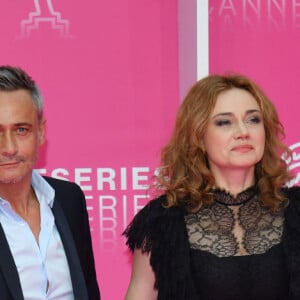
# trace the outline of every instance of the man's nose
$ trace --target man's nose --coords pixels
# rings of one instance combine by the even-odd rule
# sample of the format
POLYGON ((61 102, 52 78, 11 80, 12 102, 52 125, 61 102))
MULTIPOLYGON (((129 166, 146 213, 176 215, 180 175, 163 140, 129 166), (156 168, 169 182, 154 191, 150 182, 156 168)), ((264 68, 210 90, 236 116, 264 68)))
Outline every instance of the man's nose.
POLYGON ((0 136, 0 143, 1 151, 2 155, 9 156, 13 156, 17 151, 17 145, 16 140, 13 134, 14 133, 2 132, 0 136))

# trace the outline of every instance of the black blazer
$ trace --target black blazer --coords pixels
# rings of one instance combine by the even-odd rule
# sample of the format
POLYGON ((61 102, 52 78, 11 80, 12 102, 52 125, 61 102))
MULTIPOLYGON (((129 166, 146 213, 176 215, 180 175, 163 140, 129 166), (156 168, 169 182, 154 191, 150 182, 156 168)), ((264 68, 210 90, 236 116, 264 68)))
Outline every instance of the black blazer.
MULTIPOLYGON (((63 244, 69 265, 74 295, 76 300, 100 300, 100 295, 96 277, 90 230, 84 194, 79 186, 74 183, 47 177, 44 177, 55 190, 55 198, 52 210, 55 218, 55 222, 63 244)), ((0 300, 24 300, 17 269, 2 227, 0 222, 0 300)))

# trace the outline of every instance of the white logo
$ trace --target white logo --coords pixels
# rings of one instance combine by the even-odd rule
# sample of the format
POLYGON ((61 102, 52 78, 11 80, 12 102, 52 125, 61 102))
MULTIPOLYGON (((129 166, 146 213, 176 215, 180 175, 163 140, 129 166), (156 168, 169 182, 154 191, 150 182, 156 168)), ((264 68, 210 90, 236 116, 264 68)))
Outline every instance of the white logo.
POLYGON ((289 187, 299 185, 300 179, 300 142, 299 142, 289 146, 289 147, 292 152, 290 158, 286 159, 284 155, 283 157, 288 165, 289 168, 294 176, 294 178, 287 184, 289 187))
POLYGON ((65 38, 66 37, 71 37, 69 30, 69 22, 67 19, 63 19, 60 12, 54 10, 52 0, 34 0, 35 11, 29 12, 28 18, 21 21, 20 25, 21 27, 21 33, 20 38, 29 38, 33 30, 38 30, 41 23, 49 23, 49 24, 53 30, 58 30, 61 37, 65 38))

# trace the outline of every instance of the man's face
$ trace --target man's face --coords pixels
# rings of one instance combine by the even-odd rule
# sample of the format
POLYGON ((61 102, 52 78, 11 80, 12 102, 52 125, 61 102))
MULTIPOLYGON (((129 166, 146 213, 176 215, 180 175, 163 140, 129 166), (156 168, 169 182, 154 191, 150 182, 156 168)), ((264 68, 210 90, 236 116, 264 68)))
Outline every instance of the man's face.
POLYGON ((30 180, 33 167, 37 159, 38 151, 39 146, 43 144, 44 140, 45 121, 38 122, 37 112, 33 104, 32 99, 28 91, 24 90, 18 90, 16 91, 0 91, 0 184, 16 183, 25 180, 30 180))

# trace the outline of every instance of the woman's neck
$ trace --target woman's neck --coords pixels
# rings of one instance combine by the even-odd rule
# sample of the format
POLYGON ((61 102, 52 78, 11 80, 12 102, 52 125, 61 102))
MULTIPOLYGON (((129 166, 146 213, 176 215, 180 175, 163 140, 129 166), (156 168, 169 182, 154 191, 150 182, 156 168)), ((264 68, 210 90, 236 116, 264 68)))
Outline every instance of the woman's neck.
POLYGON ((235 196, 241 192, 254 185, 255 183, 254 166, 253 168, 245 170, 246 169, 237 169, 233 170, 231 169, 223 170, 217 169, 219 170, 212 170, 213 175, 215 179, 215 187, 228 191, 231 195, 235 196))

